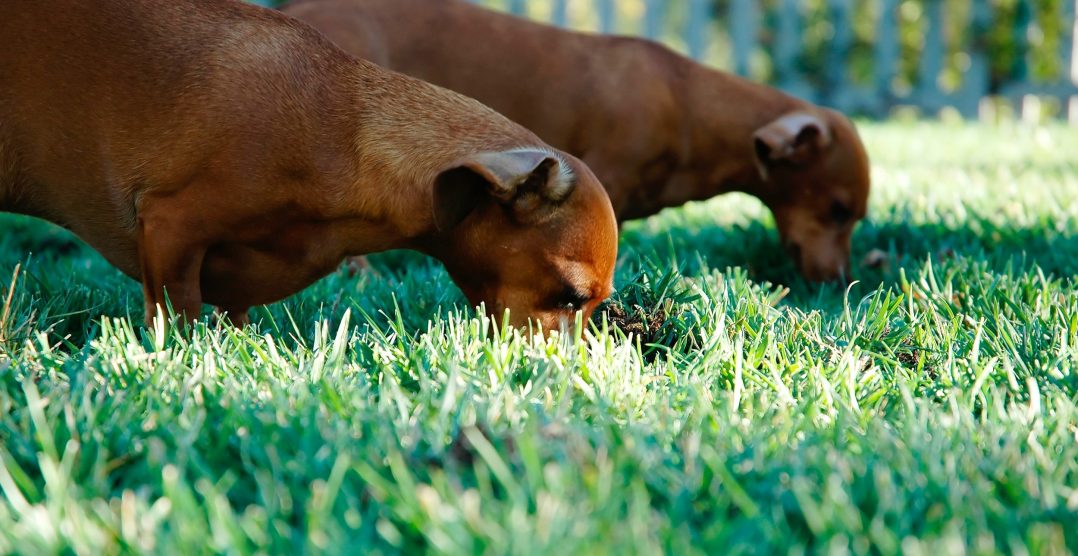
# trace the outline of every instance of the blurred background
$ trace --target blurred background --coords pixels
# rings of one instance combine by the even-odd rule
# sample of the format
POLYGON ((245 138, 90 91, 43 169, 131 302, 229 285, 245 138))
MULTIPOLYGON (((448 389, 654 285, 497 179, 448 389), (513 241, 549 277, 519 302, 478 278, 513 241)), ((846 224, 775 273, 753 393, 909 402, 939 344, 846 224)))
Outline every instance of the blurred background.
MULTIPOLYGON (((651 37, 708 65, 778 86, 795 95, 865 117, 915 116, 993 120, 1019 118, 1032 123, 1059 117, 1078 124, 1078 58, 1075 54, 1076 0, 472 0, 489 7, 579 30, 651 37)), ((275 5, 275 0, 260 0, 263 5, 275 5)))

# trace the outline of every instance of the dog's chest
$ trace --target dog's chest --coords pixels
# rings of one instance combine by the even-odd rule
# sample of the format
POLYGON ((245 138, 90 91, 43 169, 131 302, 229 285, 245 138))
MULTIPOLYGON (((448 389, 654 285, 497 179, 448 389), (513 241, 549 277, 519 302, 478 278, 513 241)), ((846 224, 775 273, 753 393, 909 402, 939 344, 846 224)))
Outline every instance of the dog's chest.
POLYGON ((231 307, 245 307, 273 302, 298 292, 332 271, 343 258, 330 235, 321 233, 317 227, 303 226, 291 226, 272 230, 270 234, 249 242, 222 242, 211 247, 207 253, 202 272, 202 285, 206 302, 231 307))

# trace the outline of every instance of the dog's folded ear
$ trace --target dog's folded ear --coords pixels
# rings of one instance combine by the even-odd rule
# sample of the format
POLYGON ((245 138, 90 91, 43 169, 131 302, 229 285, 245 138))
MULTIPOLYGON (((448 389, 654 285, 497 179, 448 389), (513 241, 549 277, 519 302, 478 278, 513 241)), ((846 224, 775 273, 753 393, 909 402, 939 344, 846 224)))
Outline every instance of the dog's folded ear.
POLYGON ((826 122, 819 117, 808 112, 796 111, 785 115, 756 131, 753 136, 756 158, 761 171, 766 176, 766 169, 775 164, 784 162, 797 165, 811 163, 832 141, 831 132, 826 122))
POLYGON ((524 219, 543 213, 545 208, 553 207, 567 198, 575 184, 575 180, 563 161, 554 153, 531 149, 518 149, 502 152, 480 153, 457 162, 437 177, 433 192, 433 208, 435 223, 439 230, 447 230, 459 224, 487 197, 510 208, 518 219, 524 219))

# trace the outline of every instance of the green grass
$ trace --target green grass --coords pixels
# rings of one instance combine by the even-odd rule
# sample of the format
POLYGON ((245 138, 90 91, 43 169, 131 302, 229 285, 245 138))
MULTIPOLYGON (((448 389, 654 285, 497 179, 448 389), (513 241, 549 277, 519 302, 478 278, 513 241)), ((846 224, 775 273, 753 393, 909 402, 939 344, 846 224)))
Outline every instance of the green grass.
POLYGON ((876 248, 886 255, 878 267, 857 269, 859 282, 847 290, 801 283, 780 253, 770 218, 756 200, 731 195, 631 225, 624 234, 617 292, 601 315, 570 339, 542 340, 501 328, 491 337, 437 264, 408 253, 377 256, 375 275, 335 274, 290 300, 255 312, 256 327, 240 331, 210 323, 183 335, 142 328, 140 288, 66 233, 38 222, 3 216, 0 227, 0 553, 177 553, 407 552, 554 554, 851 552, 856 553, 1059 553, 1078 549, 1078 130, 866 124, 864 132, 875 161, 875 192, 869 217, 855 235, 855 262, 876 248), (6 303, 17 264, 23 268, 6 303))

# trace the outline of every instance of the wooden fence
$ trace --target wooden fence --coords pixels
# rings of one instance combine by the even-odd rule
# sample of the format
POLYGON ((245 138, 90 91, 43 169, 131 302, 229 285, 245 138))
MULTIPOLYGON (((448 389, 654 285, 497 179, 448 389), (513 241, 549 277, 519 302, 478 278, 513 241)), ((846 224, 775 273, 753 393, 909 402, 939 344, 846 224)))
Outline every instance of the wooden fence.
POLYGON ((481 4, 569 28, 608 33, 640 35, 663 42, 704 63, 780 87, 792 94, 851 113, 883 118, 906 106, 929 116, 948 111, 969 118, 990 116, 1000 110, 1019 110, 1026 118, 1063 117, 1078 124, 1078 56, 1075 51, 1078 0, 471 0, 481 4))

